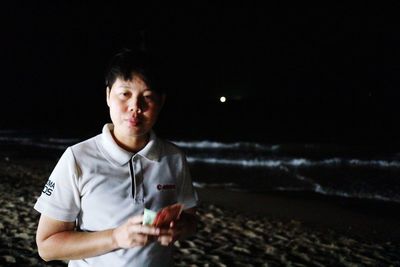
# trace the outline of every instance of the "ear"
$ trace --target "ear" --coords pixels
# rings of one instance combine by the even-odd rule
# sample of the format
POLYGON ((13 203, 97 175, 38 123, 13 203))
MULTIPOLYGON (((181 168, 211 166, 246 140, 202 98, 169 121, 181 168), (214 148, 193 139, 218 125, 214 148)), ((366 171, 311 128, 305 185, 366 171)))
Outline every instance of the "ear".
POLYGON ((106 98, 107 106, 110 107, 109 99, 110 95, 110 92, 111 90, 108 86, 106 89, 106 98))

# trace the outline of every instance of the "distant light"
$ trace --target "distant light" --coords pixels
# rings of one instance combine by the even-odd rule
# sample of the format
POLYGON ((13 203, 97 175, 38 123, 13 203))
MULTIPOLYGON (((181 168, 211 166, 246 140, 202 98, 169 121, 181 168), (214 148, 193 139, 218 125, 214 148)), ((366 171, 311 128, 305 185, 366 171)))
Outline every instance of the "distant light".
POLYGON ((220 98, 220 102, 222 103, 226 102, 226 97, 222 96, 220 98))

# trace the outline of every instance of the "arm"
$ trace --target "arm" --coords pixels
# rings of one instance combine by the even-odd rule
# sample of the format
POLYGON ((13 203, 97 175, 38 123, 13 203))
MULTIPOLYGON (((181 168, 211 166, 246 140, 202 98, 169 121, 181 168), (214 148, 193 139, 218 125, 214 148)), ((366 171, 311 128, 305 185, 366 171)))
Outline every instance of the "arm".
POLYGON ((120 248, 128 248, 136 246, 143 246, 149 242, 148 235, 158 235, 160 230, 154 227, 141 225, 142 221, 142 215, 132 217, 124 224, 114 229, 95 232, 81 232, 75 231, 75 222, 64 222, 52 219, 44 215, 41 215, 37 231, 36 240, 39 254, 45 261, 54 260, 64 260, 79 259, 101 255, 120 248))
POLYGON ((167 246, 175 241, 184 239, 192 235, 196 232, 197 222, 198 219, 196 213, 196 208, 189 208, 191 209, 184 210, 180 216, 179 220, 172 222, 169 229, 162 229, 158 240, 161 244, 167 246))

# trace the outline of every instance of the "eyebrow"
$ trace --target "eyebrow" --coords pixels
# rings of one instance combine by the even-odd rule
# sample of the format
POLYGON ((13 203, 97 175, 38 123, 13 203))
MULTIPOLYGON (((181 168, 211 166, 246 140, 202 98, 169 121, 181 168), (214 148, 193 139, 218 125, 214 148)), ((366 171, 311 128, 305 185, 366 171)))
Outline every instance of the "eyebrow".
MULTIPOLYGON (((118 86, 116 87, 118 88, 127 89, 131 89, 133 88, 127 85, 120 85, 118 86)), ((150 91, 148 92, 154 92, 155 94, 155 91, 150 88, 146 87, 146 89, 142 92, 146 92, 150 91)))
POLYGON ((118 88, 124 88, 131 89, 131 87, 127 85, 119 85, 118 88))

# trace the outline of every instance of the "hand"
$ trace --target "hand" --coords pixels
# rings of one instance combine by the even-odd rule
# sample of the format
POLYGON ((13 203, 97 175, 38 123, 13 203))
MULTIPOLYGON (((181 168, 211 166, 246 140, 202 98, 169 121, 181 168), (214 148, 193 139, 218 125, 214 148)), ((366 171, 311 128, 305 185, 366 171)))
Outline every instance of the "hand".
POLYGON ((194 233, 196 230, 197 219, 195 215, 195 211, 194 209, 187 212, 182 212, 182 213, 179 219, 171 222, 169 228, 164 228, 160 229, 160 234, 158 240, 163 246, 167 246, 176 241, 184 238, 194 233))
POLYGON ((139 215, 130 218, 122 225, 118 227, 113 230, 112 235, 113 241, 118 248, 131 248, 137 246, 143 246, 149 243, 151 240, 150 236, 158 236, 160 233, 160 229, 158 228, 147 225, 142 225, 143 215, 139 215))
POLYGON ((161 229, 160 234, 158 238, 158 240, 163 246, 167 246, 179 239, 180 239, 182 232, 184 228, 184 223, 180 220, 176 221, 172 221, 169 228, 165 228, 161 229))

